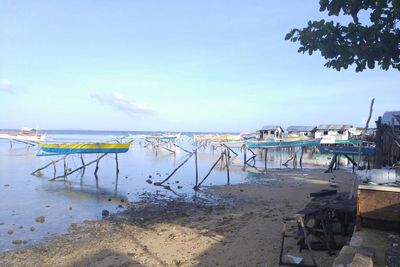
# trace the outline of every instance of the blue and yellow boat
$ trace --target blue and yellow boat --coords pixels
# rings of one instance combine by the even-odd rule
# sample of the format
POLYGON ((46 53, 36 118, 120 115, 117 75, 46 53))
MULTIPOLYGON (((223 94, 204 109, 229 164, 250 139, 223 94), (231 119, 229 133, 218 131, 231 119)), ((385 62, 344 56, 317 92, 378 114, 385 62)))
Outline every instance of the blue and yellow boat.
POLYGON ((70 154, 75 154, 98 153, 124 153, 128 151, 131 145, 132 141, 125 143, 99 143, 95 142, 91 143, 87 142, 83 143, 45 143, 39 142, 39 146, 42 151, 46 153, 55 154, 63 154, 61 155, 70 154))

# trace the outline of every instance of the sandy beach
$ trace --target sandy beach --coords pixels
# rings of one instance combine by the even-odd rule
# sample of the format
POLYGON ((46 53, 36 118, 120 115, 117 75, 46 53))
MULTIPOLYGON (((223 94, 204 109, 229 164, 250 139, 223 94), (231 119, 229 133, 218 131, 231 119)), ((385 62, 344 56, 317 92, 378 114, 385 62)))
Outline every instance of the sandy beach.
MULTIPOLYGON (((71 226, 68 233, 54 238, 48 242, 10 252, 3 253, 0 257, 0 266, 274 266, 278 266, 282 224, 282 217, 293 215, 309 201, 309 193, 334 186, 340 191, 349 191, 352 174, 341 170, 331 174, 323 173, 323 170, 277 170, 269 172, 268 178, 260 178, 248 184, 208 187, 204 196, 190 202, 180 200, 162 201, 155 199, 133 204, 125 211, 99 221, 86 221, 82 224, 71 226)), ((327 252, 319 252, 315 255, 320 266, 331 266, 335 256, 328 257, 327 252)))

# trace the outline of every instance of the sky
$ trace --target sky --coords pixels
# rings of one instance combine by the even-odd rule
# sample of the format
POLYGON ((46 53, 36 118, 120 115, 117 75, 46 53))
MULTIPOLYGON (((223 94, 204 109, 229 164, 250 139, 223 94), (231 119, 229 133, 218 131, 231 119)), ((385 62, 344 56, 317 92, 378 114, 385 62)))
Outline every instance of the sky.
POLYGON ((106 0, 30 1, 0 0, 0 128, 38 127, 42 129, 72 129, 150 131, 215 131, 220 132, 255 131, 266 125, 281 125, 285 127, 292 125, 347 124, 364 127, 368 115, 371 99, 375 98, 373 120, 388 110, 400 110, 400 73, 395 70, 384 71, 379 68, 358 73, 352 68, 340 72, 324 67, 324 59, 317 53, 311 56, 297 53, 298 44, 284 40, 285 34, 293 28, 305 27, 307 21, 327 18, 326 14, 319 12, 318 0, 295 1, 231 0, 166 1, 160 0, 106 0))

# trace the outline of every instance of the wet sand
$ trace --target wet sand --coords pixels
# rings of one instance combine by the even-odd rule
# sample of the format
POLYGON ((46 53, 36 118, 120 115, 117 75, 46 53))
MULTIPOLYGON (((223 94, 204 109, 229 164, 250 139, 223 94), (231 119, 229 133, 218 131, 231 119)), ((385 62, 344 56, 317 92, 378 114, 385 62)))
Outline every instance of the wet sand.
MULTIPOLYGON (((278 266, 282 224, 282 218, 296 213, 310 200, 309 193, 323 189, 332 188, 333 174, 324 174, 322 170, 275 170, 268 173, 268 178, 260 178, 248 184, 209 187, 201 198, 188 202, 179 199, 167 201, 150 198, 141 202, 130 205, 127 210, 100 221, 87 221, 83 224, 71 226, 68 233, 58 236, 47 242, 0 255, 0 266, 278 266)), ((339 169, 333 177, 339 192, 350 191, 352 174, 339 169)), ((328 256, 328 252, 317 252, 316 257, 319 266, 331 266, 335 256, 328 256)))

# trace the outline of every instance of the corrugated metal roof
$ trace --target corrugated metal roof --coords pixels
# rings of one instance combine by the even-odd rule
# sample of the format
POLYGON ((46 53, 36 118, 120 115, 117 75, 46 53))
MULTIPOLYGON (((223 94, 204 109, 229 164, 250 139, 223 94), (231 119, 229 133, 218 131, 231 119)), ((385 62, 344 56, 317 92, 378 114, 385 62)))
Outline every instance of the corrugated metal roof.
POLYGON ((279 129, 277 128, 281 128, 281 126, 277 125, 267 125, 263 126, 261 130, 270 130, 268 131, 279 129))
POLYGON ((400 126, 400 111, 391 111, 389 112, 385 112, 383 115, 382 119, 382 123, 385 124, 396 126, 400 126))
POLYGON ((348 125, 342 124, 343 125, 332 124, 328 124, 326 125, 319 125, 317 128, 317 130, 347 130, 353 127, 352 125, 348 125))
POLYGON ((315 126, 290 126, 285 130, 289 131, 304 132, 308 132, 312 131, 317 127, 315 126))

